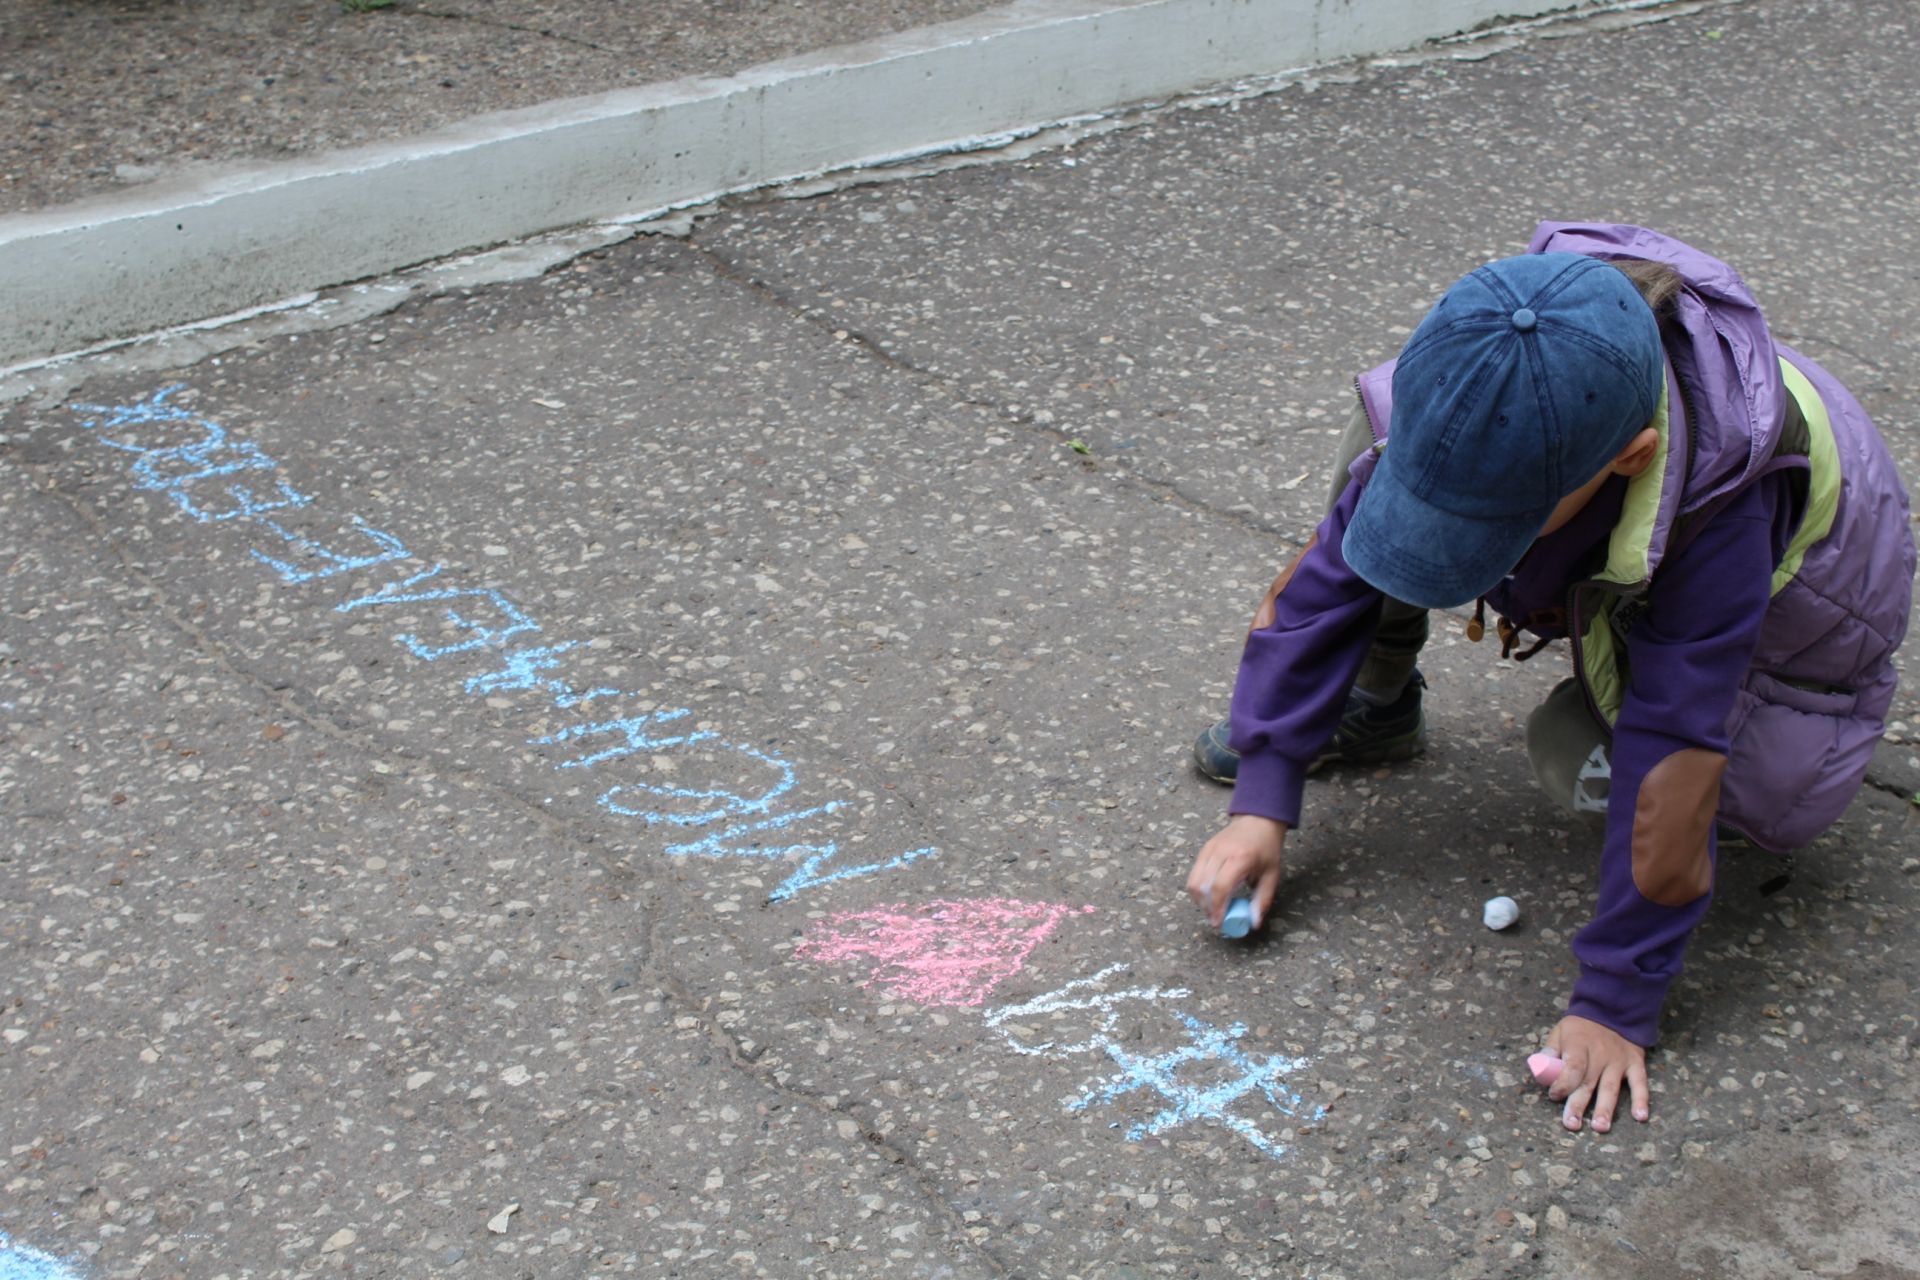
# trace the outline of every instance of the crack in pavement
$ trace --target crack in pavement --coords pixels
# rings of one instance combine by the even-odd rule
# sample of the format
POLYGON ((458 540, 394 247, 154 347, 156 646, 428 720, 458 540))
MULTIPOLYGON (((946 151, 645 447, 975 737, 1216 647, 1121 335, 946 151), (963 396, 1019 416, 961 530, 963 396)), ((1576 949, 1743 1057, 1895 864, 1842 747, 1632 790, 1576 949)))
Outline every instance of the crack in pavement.
POLYGON ((968 1225, 933 1176, 867 1121, 819 1096, 787 1084, 759 1063, 759 1054, 749 1055, 734 1036, 706 1014, 706 1007, 674 970, 669 959, 670 949, 661 949, 654 934, 674 921, 659 919, 646 931, 648 952, 661 957, 654 971, 667 1001, 676 1003, 698 1022, 712 1044, 726 1055, 728 1063, 740 1074, 770 1092, 837 1121, 849 1120, 859 1128, 861 1141, 902 1170, 948 1224, 954 1237, 963 1243, 996 1275, 1011 1278, 1014 1274, 985 1243, 974 1238, 968 1225))
MULTIPOLYGON (((831 322, 816 310, 800 305, 776 285, 741 272, 736 265, 712 248, 696 242, 698 232, 678 238, 722 280, 742 288, 815 329, 852 344, 883 365, 923 386, 938 387, 957 403, 994 414, 1004 422, 1027 429, 1066 447, 1073 447, 1068 432, 1039 423, 1030 413, 1008 409, 1003 403, 982 398, 958 380, 917 365, 893 353, 855 328, 831 322)), ((1190 492, 1177 481, 1146 475, 1126 459, 1108 458, 1113 468, 1105 473, 1123 485, 1137 486, 1161 495, 1158 499, 1203 517, 1210 517, 1239 529, 1279 541, 1297 553, 1311 540, 1240 511, 1222 508, 1209 499, 1190 492)), ((1464 606, 1429 611, 1463 620, 1471 616, 1471 610, 1464 606)))
MULTIPOLYGON (((956 403, 997 415, 1002 422, 1027 429, 1064 447, 1073 447, 1069 433, 1038 422, 1031 413, 1009 409, 1004 403, 983 398, 955 378, 922 367, 894 353, 853 327, 830 321, 822 312, 802 305, 777 285, 741 271, 735 262, 698 240, 698 229, 676 238, 718 278, 743 290, 814 329, 824 332, 835 340, 851 343, 873 360, 921 386, 938 388, 956 403)), ((1188 491, 1179 482, 1146 475, 1129 461, 1113 458, 1107 475, 1123 485, 1136 486, 1160 494, 1159 499, 1199 516, 1213 518, 1233 527, 1281 542, 1297 554, 1311 540, 1237 510, 1221 508, 1211 500, 1188 491)), ((1429 611, 1465 621, 1472 611, 1462 606, 1429 611)))
POLYGON ((1910 791, 1907 787, 1888 782, 1869 771, 1864 780, 1864 785, 1877 791, 1894 797, 1909 804, 1920 803, 1920 794, 1910 791))
MULTIPOLYGON (((160 582, 139 566, 91 507, 62 488, 47 467, 11 455, 7 457, 28 481, 28 493, 52 498, 73 512, 107 549, 126 574, 149 594, 161 617, 224 672, 263 701, 279 709, 286 718, 306 726, 327 739, 392 767, 394 780, 423 784, 430 779, 444 779, 534 818, 560 845, 598 865, 624 900, 638 901, 641 910, 659 917, 659 893, 637 894, 638 872, 601 854, 594 842, 578 839, 570 820, 549 811, 527 797, 459 766, 430 770, 422 759, 337 722, 317 699, 289 686, 276 686, 246 668, 206 630, 187 617, 160 582)), ((633 966, 641 971, 654 965, 650 931, 641 931, 646 944, 633 966)))
MULTIPOLYGON (((937 387, 958 404, 992 413, 1005 423, 1020 426, 1063 447, 1073 448, 1074 439, 1067 431, 1040 423, 1032 413, 1008 408, 1004 403, 984 398, 955 377, 930 370, 896 354, 858 329, 828 320, 820 311, 801 305, 777 285, 741 271, 736 264, 711 247, 699 242, 697 231, 683 239, 689 250, 701 257, 716 277, 742 288, 812 328, 851 344, 890 370, 903 374, 919 385, 937 387)), ((1208 499, 1186 491, 1178 482, 1149 476, 1124 459, 1106 458, 1112 469, 1106 473, 1125 483, 1155 491, 1182 508, 1288 544, 1298 550, 1307 540, 1238 511, 1220 508, 1208 499)))
MULTIPOLYGON (((571 824, 515 792, 458 768, 429 771, 420 759, 338 723, 321 704, 301 689, 275 686, 251 672, 207 631, 185 615, 161 584, 137 564, 94 509, 61 487, 48 467, 10 456, 32 496, 52 499, 71 511, 104 545, 125 574, 146 592, 161 618, 239 684, 292 720, 347 748, 393 765, 397 779, 416 782, 443 778, 528 813, 576 852, 583 853, 610 876, 623 898, 632 898, 638 874, 572 837, 571 824)), ((677 920, 661 907, 665 893, 658 890, 640 901, 652 924, 640 930, 638 952, 621 971, 630 980, 644 976, 659 985, 664 996, 694 1018, 736 1071, 760 1087, 835 1119, 847 1119, 859 1126, 862 1141, 903 1171, 948 1224, 955 1239, 966 1244, 996 1276, 1013 1274, 983 1243, 974 1239, 966 1222, 932 1176, 868 1122, 822 1098, 781 1082, 706 1012, 706 1005, 668 961, 669 950, 659 947, 658 932, 677 920)))

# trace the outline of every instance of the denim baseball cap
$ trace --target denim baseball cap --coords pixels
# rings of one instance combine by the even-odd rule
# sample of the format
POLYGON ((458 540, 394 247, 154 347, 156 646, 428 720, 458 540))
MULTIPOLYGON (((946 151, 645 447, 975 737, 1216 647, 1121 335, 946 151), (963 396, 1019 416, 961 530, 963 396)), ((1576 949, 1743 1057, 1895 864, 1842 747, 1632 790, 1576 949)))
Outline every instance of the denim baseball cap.
POLYGON ((1426 608, 1457 607, 1491 590, 1523 557, 1560 500, 1596 476, 1651 419, 1663 380, 1663 353, 1656 318, 1625 274, 1583 254, 1548 253, 1508 258, 1480 268, 1456 283, 1431 310, 1404 346, 1392 378, 1393 404, 1387 444, 1343 537, 1343 558, 1360 577, 1392 598, 1426 608))

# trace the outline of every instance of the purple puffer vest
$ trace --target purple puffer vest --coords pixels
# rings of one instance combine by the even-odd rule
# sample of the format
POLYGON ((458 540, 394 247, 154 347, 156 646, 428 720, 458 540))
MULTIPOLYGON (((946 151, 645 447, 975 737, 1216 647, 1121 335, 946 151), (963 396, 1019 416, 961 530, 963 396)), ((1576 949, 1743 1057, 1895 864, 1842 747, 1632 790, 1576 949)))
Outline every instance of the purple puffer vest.
MULTIPOLYGON (((1839 460, 1840 496, 1830 532, 1808 549, 1797 573, 1771 598, 1755 657, 1729 717, 1730 760, 1722 786, 1718 819, 1767 849, 1786 850, 1806 844, 1837 819, 1862 784, 1896 687, 1892 658, 1907 628, 1915 564, 1908 500, 1882 439, 1859 403, 1825 369, 1774 340, 1750 292, 1731 267, 1672 238, 1634 226, 1546 222, 1537 229, 1528 250, 1657 261, 1678 269, 1687 285, 1664 329, 1668 359, 1669 450, 1646 560, 1649 582, 1675 535, 1771 470, 1809 467, 1806 456, 1774 456, 1790 398, 1778 363, 1784 359, 1805 376, 1826 408, 1839 460)), ((1392 361, 1358 378, 1361 397, 1380 437, 1391 420, 1392 361)), ((1364 483, 1375 455, 1368 454, 1353 468, 1364 483)))

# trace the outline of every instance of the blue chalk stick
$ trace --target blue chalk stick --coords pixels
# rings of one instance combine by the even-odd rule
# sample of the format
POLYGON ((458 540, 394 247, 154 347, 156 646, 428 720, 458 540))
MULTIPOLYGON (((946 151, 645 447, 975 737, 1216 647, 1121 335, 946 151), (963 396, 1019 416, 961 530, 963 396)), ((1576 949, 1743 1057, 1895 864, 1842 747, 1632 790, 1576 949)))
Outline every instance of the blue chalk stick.
POLYGON ((1230 939, 1238 939, 1246 937, 1253 929, 1254 921, 1252 904, 1249 897, 1235 897, 1231 901, 1223 918, 1220 929, 1221 936, 1230 939))

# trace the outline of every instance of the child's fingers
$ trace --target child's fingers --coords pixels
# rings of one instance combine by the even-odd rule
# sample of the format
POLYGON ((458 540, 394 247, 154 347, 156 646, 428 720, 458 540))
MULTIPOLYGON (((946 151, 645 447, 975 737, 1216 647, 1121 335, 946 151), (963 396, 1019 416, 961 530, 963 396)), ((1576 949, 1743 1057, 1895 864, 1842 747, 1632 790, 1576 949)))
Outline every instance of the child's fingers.
POLYGON ((1254 888, 1254 927, 1260 927, 1266 919, 1282 880, 1283 868, 1276 866, 1263 873, 1254 888))
POLYGON ((1214 928, 1218 928, 1231 901, 1232 889, 1238 882, 1231 856, 1210 845, 1204 849, 1188 881, 1189 896, 1214 928))
POLYGON ((1582 1121, 1594 1092, 1594 1084, 1588 1083, 1582 1085, 1567 1097, 1562 1114, 1562 1124, 1569 1132, 1578 1132, 1582 1125, 1582 1121))
POLYGON ((1566 1099, 1585 1082, 1588 1066, 1588 1054, 1584 1048, 1576 1047, 1566 1052, 1559 1075, 1549 1090, 1550 1099, 1558 1101, 1566 1099))
POLYGON ((1592 1124, 1596 1133, 1610 1132, 1624 1074, 1618 1066, 1609 1065, 1602 1074, 1593 1108, 1592 1124))
POLYGON ((1643 1060, 1637 1060, 1629 1064, 1627 1072, 1627 1080, 1630 1092, 1630 1103, 1633 1116, 1637 1121, 1646 1122, 1650 1117, 1648 1078, 1643 1060))
POLYGON ((1213 865, 1217 859, 1210 845, 1203 848, 1190 872, 1186 885, 1186 889, 1193 904, 1204 912, 1210 912, 1212 908, 1213 865))

